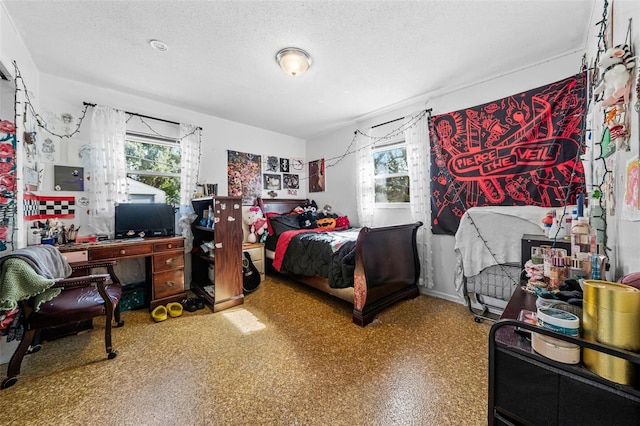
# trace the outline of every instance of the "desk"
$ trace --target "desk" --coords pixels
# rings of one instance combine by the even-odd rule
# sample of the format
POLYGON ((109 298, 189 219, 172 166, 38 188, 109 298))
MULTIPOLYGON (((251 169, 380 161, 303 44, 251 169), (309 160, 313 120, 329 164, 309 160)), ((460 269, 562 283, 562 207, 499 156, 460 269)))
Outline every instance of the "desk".
POLYGON ((184 281, 184 239, 180 237, 158 237, 156 238, 137 238, 130 240, 111 240, 93 243, 69 244, 59 246, 60 252, 71 262, 79 261, 112 260, 118 261, 124 259, 145 258, 146 270, 146 282, 150 297, 150 311, 159 305, 174 301, 179 301, 186 297, 184 281))

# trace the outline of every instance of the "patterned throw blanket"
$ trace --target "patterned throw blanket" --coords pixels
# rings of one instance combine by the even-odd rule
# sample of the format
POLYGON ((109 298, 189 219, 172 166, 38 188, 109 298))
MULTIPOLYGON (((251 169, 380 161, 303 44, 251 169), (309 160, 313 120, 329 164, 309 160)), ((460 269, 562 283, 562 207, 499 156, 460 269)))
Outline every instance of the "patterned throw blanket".
POLYGON ((11 311, 17 307, 19 301, 34 297, 36 312, 41 304, 59 295, 61 290, 50 288, 55 282, 72 274, 72 269, 57 249, 49 245, 42 245, 16 250, 0 257, 0 310, 11 311))

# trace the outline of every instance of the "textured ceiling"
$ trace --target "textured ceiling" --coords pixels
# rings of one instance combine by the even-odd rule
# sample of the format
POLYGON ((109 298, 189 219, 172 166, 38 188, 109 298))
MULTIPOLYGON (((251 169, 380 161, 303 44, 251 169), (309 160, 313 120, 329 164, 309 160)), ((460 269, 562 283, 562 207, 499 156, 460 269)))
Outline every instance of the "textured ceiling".
POLYGON ((477 82, 545 60, 584 49, 592 15, 594 0, 552 1, 91 1, 3 1, 4 5, 41 72, 133 94, 218 117, 306 139, 418 97, 477 82), (275 62, 275 53, 285 46, 301 47, 311 54, 314 63, 306 74, 293 78, 283 73, 275 62), (163 54, 147 45, 150 39, 163 40, 170 48, 163 54))

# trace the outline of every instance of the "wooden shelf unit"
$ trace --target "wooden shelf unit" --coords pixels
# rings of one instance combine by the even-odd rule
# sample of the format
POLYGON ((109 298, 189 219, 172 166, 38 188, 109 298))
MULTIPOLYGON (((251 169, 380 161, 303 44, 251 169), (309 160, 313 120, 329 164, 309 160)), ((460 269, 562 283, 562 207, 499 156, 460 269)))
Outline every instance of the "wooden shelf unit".
POLYGON ((242 198, 234 197, 215 196, 192 199, 192 205, 198 217, 191 226, 194 236, 192 256, 192 277, 191 288, 194 293, 203 296, 216 312, 242 304, 244 300, 242 285, 242 198), (210 228, 201 224, 202 220, 207 214, 210 205, 212 207, 214 227, 210 228), (212 242, 213 247, 210 251, 213 256, 203 250, 202 245, 206 242, 212 242), (209 279, 209 266, 214 268, 214 282, 209 279), (215 293, 206 290, 212 285, 215 293))

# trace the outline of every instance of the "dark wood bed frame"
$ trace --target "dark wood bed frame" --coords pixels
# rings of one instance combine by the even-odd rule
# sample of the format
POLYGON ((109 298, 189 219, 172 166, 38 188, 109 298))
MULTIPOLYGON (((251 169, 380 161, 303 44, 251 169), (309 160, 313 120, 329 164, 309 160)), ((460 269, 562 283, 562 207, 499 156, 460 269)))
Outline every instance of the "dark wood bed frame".
MULTIPOLYGON (((364 227, 360 230, 356 244, 356 262, 354 276, 354 287, 342 289, 331 288, 328 283, 328 279, 318 276, 286 275, 315 288, 353 304, 353 323, 363 327, 372 322, 377 314, 389 306, 403 299, 414 298, 420 294, 417 285, 420 274, 420 265, 416 241, 417 229, 422 226, 422 222, 380 227, 364 227)), ((263 199, 262 204, 265 212, 287 213, 297 206, 304 205, 308 200, 292 199, 263 199)), ((271 266, 269 272, 276 272, 271 266)))

